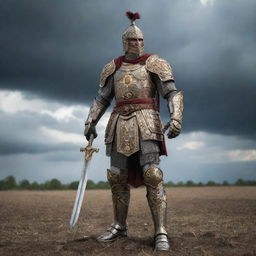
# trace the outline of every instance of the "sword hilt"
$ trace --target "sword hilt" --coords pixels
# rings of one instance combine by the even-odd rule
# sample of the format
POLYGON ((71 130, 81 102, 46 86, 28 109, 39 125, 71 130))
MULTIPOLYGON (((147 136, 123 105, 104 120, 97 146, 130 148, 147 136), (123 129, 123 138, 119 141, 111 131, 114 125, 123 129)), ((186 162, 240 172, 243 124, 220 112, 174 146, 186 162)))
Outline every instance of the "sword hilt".
POLYGON ((94 139, 94 135, 92 134, 91 134, 89 139, 88 146, 90 146, 91 148, 92 144, 92 143, 94 139))
POLYGON ((91 160, 92 156, 93 153, 95 152, 99 152, 99 148, 94 148, 92 147, 92 143, 94 139, 94 138, 93 134, 91 134, 88 144, 85 148, 81 147, 80 150, 80 152, 84 152, 85 154, 85 160, 91 160))
POLYGON ((167 129, 168 129, 170 125, 170 121, 166 123, 163 129, 163 133, 165 133, 167 129))

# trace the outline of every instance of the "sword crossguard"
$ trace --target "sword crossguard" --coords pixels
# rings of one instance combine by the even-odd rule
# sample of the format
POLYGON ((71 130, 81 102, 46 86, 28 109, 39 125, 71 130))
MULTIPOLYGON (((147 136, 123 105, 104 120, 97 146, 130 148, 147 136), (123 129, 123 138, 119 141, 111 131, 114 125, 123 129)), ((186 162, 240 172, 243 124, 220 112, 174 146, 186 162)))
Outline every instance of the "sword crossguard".
POLYGON ((80 151, 81 152, 85 152, 85 160, 91 160, 92 156, 93 153, 95 152, 99 152, 99 148, 94 148, 88 145, 87 147, 83 148, 81 146, 80 151))
POLYGON ((91 134, 87 147, 83 148, 81 146, 80 151, 81 152, 85 152, 85 159, 86 161, 91 160, 92 156, 93 153, 95 152, 99 152, 99 148, 94 148, 92 147, 92 143, 94 138, 93 134, 91 134))

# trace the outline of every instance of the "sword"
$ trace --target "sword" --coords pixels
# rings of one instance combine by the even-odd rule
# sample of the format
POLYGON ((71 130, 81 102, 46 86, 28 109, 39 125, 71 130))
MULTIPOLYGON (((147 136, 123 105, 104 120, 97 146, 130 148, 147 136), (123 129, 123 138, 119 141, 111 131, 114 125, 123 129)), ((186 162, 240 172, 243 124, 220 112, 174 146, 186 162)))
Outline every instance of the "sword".
POLYGON ((82 204, 86 187, 88 178, 87 177, 87 168, 94 152, 99 152, 99 150, 98 148, 94 148, 93 149, 92 144, 94 137, 92 133, 91 135, 88 144, 85 148, 80 148, 80 152, 84 152, 84 166, 82 170, 81 179, 80 179, 78 188, 74 205, 69 225, 70 225, 70 228, 73 228, 76 224, 78 219, 82 204))

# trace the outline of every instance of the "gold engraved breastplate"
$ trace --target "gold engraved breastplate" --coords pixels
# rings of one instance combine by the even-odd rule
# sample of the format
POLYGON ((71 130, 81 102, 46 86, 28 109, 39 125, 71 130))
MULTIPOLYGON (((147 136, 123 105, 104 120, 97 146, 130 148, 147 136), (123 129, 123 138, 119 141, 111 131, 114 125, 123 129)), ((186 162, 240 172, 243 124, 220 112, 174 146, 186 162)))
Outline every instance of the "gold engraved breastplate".
POLYGON ((114 79, 115 97, 117 101, 145 98, 154 98, 156 93, 156 87, 152 82, 150 78, 149 74, 144 65, 126 63, 122 63, 121 67, 116 71, 114 75, 114 79))

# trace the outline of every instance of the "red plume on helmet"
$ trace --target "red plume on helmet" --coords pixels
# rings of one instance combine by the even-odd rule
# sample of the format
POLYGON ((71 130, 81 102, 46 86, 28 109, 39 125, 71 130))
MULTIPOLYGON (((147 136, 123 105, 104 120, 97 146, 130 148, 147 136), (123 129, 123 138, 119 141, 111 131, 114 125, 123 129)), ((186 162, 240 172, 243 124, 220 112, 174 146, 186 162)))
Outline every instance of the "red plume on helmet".
POLYGON ((137 13, 130 12, 132 11, 127 11, 126 14, 126 16, 130 19, 133 24, 136 19, 140 19, 141 15, 140 14, 136 12, 137 13))

